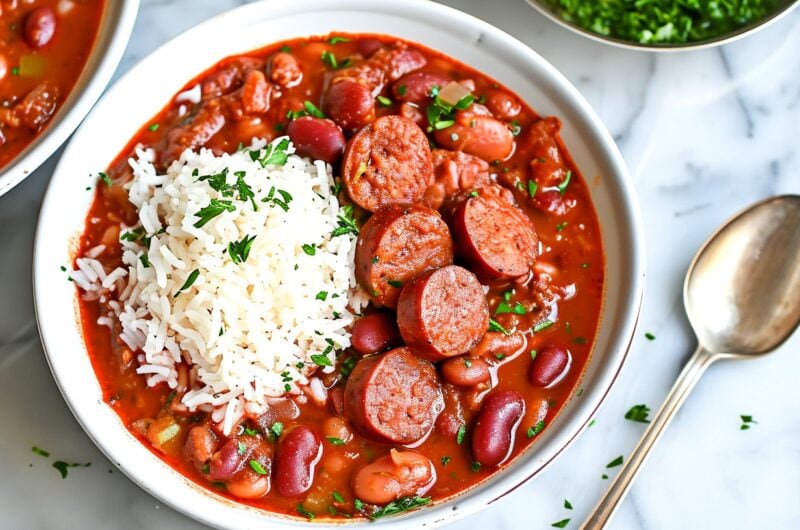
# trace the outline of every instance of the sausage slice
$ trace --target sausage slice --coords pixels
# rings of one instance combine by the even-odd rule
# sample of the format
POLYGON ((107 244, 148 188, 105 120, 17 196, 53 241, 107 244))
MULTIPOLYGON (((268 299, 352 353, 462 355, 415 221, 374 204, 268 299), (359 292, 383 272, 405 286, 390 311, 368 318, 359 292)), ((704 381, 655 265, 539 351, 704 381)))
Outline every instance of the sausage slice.
POLYGON ((363 225, 358 238, 355 257, 356 276, 359 282, 367 291, 375 304, 395 309, 402 285, 410 279, 426 270, 451 264, 453 260, 453 244, 448 227, 437 212, 421 205, 400 205, 394 204, 380 209, 363 225))
POLYGON ((401 292, 397 307, 398 323, 401 335, 406 343, 415 353, 433 361, 437 361, 462 354, 476 346, 487 330, 489 322, 489 308, 483 288, 474 274, 460 266, 450 265, 434 271, 427 272, 417 277, 405 286, 401 292))
POLYGON ((349 143, 345 152, 342 170, 342 175, 349 195, 354 202, 364 209, 373 212, 388 204, 420 202, 425 190, 433 182, 433 171, 431 151, 427 138, 421 129, 410 119, 395 115, 390 115, 379 118, 356 134, 349 143))
POLYGON ((482 189, 477 193, 466 198, 455 208, 451 221, 451 226, 456 246, 456 253, 470 264, 470 269, 482 277, 511 279, 526 274, 533 265, 538 253, 538 235, 532 222, 518 207, 486 189, 482 189))
POLYGON ((361 359, 350 374, 344 390, 344 409, 346 417, 360 434, 376 442, 407 445, 425 438, 433 427, 436 418, 443 408, 443 399, 441 387, 436 371, 431 363, 414 355, 407 347, 392 349, 385 354, 368 356, 361 359))

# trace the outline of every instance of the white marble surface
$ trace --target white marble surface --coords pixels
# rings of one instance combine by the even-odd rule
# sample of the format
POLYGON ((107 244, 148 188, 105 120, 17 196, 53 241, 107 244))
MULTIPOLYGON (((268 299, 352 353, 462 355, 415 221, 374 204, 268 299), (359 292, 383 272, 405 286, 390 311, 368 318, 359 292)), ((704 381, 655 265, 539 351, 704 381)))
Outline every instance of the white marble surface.
MULTIPOLYGON (((551 523, 571 516, 568 528, 576 528, 608 482, 601 479, 606 463, 631 449, 644 427, 622 418, 631 405, 644 402, 655 409, 663 398, 694 343, 679 297, 683 274, 696 248, 723 219, 758 198, 800 190, 800 10, 757 36, 717 49, 673 55, 653 55, 614 49, 577 37, 547 21, 518 0, 447 0, 449 4, 479 16, 519 37, 564 72, 596 109, 617 140, 633 173, 644 213, 648 245, 648 286, 640 328, 621 378, 590 430, 544 474, 483 512, 449 527, 455 530, 490 528, 528 529, 549 528, 551 523), (645 330, 657 335, 654 341, 645 340, 645 330), (574 510, 564 509, 564 498, 572 503, 574 510)), ((714 365, 681 411, 640 476, 611 529, 800 529, 800 408, 792 391, 800 382, 800 333, 796 335, 770 358, 714 365), (752 414, 759 424, 741 432, 739 414, 752 414)), ((139 528, 189 529, 201 526, 160 504, 111 467, 76 423, 59 394, 47 368, 35 328, 30 273, 34 229, 41 198, 57 156, 0 202, 0 529, 79 528, 111 530, 139 528), (49 461, 30 452, 34 444, 48 449, 56 459, 92 463, 91 467, 72 470, 68 479, 62 480, 49 461)), ((174 34, 241 2, 233 0, 143 0, 140 16, 118 75, 174 34)))

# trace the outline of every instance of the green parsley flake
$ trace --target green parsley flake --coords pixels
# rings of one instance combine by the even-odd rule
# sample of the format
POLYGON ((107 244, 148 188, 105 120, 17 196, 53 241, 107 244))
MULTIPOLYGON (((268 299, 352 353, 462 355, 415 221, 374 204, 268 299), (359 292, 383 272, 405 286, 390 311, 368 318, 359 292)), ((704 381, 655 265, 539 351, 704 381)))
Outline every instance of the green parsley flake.
POLYGON ((298 514, 303 516, 310 520, 311 520, 315 519, 316 515, 306 510, 303 506, 302 502, 301 502, 296 505, 296 510, 298 514))
POLYGON ((458 427, 456 438, 457 444, 461 445, 465 437, 466 433, 466 427, 463 423, 458 427))
POLYGON ((505 335, 510 335, 511 331, 507 330, 500 324, 491 318, 489 321, 489 331, 492 331, 499 332, 505 335))
POLYGON ((159 124, 157 123, 152 123, 148 128, 149 131, 154 132, 158 130, 159 128, 159 124))
POLYGON ((752 426, 749 424, 757 424, 758 422, 754 420, 753 419, 752 415, 740 415, 740 417, 742 421, 742 425, 740 426, 740 430, 747 430, 752 426))
POLYGON ((544 420, 540 420, 533 426, 528 429, 526 434, 528 438, 533 438, 544 430, 545 424, 544 420))
POLYGON ((339 491, 334 490, 331 495, 334 500, 339 503, 344 503, 345 501, 343 497, 339 491))
POLYGON ((544 320, 533 327, 532 331, 535 333, 539 332, 554 325, 554 322, 549 320, 544 320))
POLYGON ((321 61, 335 70, 343 68, 349 66, 351 62, 349 58, 347 58, 341 61, 337 60, 336 56, 330 51, 326 50, 321 55, 321 61))
POLYGON ((481 465, 479 462, 475 461, 473 461, 471 465, 471 469, 473 472, 477 472, 481 469, 481 465))
POLYGON ((175 298, 188 289, 193 285, 199 276, 199 269, 195 269, 191 271, 186 280, 179 290, 174 295, 175 298))
POLYGON ((310 256, 314 256, 316 253, 316 248, 314 244, 304 244, 303 243, 302 248, 305 253, 310 256))
POLYGON ((337 237, 346 234, 358 235, 359 230, 353 217, 353 205, 346 204, 341 206, 337 215, 337 222, 338 226, 332 232, 331 237, 337 237))
POLYGON ((202 227, 214 218, 226 211, 229 212, 233 212, 237 209, 230 200, 226 200, 210 199, 209 205, 205 206, 195 214, 199 220, 192 225, 196 228, 200 228, 202 227))
POLYGON ((530 197, 534 197, 536 193, 538 188, 538 184, 534 181, 529 179, 528 184, 528 193, 530 197))
POLYGON ((112 180, 107 173, 101 171, 101 172, 98 173, 98 178, 104 182, 107 186, 112 186, 113 183, 112 180))
POLYGON ((645 334, 645 338, 650 341, 652 341, 656 339, 655 335, 650 332, 646 332, 645 334))
POLYGON ((328 293, 327 291, 320 291, 316 294, 315 299, 318 300, 324 301, 327 299, 328 293))
POLYGON ((566 499, 564 501, 564 508, 567 509, 572 510, 573 508, 572 504, 566 499))
POLYGON ((326 437, 326 438, 331 444, 336 446, 340 446, 345 444, 345 441, 340 438, 336 437, 326 437))
POLYGON ((31 450, 32 450, 32 452, 36 454, 46 458, 50 456, 50 453, 36 446, 33 446, 31 450))
POLYGON ((562 195, 564 194, 570 182, 572 176, 572 172, 568 170, 566 173, 564 180, 559 184, 557 186, 558 191, 562 195))
POLYGON ((327 355, 323 354, 315 354, 311 355, 311 359, 316 365, 321 366, 333 366, 332 362, 327 355))
POLYGON ((619 456, 610 462, 606 465, 606 468, 611 468, 616 467, 622 464, 623 462, 623 456, 619 456))
POLYGON ((396 288, 400 288, 403 286, 403 282, 399 280, 388 280, 387 283, 391 286, 396 288))
POLYGON ((448 456, 442 456, 441 458, 441 462, 443 466, 446 466, 451 460, 452 459, 448 456))
POLYGON ((338 36, 334 36, 329 39, 328 42, 330 45, 334 45, 338 43, 344 43, 349 42, 352 40, 351 39, 343 37, 338 36))
POLYGON ((58 470, 61 475, 61 478, 64 479, 68 476, 68 468, 84 467, 88 467, 92 464, 89 462, 83 464, 77 463, 68 463, 60 460, 54 462, 51 466, 58 470))
POLYGON ((242 240, 229 243, 228 248, 228 253, 233 263, 238 264, 244 263, 248 259, 255 236, 246 236, 242 240))
POLYGON ((628 420, 636 422, 646 423, 650 423, 650 420, 647 419, 651 409, 644 404, 639 404, 631 407, 626 413, 624 417, 628 420))
POLYGON ((274 440, 280 437, 283 432, 284 428, 283 424, 280 422, 274 422, 270 428, 270 437, 274 440))
POLYGON ((391 99, 385 96, 380 95, 375 98, 379 101, 378 102, 387 107, 392 106, 393 103, 391 99))
POLYGON ((571 520, 572 519, 568 518, 552 523, 551 526, 557 528, 565 528, 571 520))
MULTIPOLYGON (((431 501, 431 497, 406 497, 395 501, 393 501, 368 515, 369 518, 373 520, 387 516, 406 512, 413 509, 429 504, 431 501)), ((357 505, 356 504, 356 509, 361 511, 357 505)))

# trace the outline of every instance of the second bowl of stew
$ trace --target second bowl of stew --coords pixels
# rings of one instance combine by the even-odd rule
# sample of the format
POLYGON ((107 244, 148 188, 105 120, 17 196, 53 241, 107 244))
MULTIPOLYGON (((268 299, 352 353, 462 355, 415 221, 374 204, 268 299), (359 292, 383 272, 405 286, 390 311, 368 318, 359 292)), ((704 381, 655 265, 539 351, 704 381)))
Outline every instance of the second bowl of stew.
POLYGON ((261 2, 242 7, 188 31, 144 60, 109 91, 76 134, 48 189, 37 232, 35 283, 38 321, 53 374, 79 422, 108 457, 147 491, 190 516, 218 527, 355 523, 381 519, 390 526, 440 524, 476 511, 539 473, 574 441, 609 391, 624 361, 639 311, 644 278, 641 222, 626 167, 607 130, 570 83, 533 51, 490 25, 451 9, 426 2, 342 2, 334 6, 308 0, 287 6, 261 2), (231 36, 209 52, 202 42, 220 33, 231 36), (77 325, 63 317, 75 308, 77 325))

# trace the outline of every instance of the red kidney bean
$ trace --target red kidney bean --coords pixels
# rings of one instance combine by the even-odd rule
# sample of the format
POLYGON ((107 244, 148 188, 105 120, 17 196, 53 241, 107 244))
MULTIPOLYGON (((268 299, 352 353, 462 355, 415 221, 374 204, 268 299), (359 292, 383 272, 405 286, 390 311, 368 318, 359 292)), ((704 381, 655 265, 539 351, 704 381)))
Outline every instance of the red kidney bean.
POLYGON ((243 466, 245 461, 249 455, 249 447, 245 446, 246 450, 241 454, 239 450, 239 439, 232 438, 225 442, 222 446, 211 458, 209 468, 208 477, 213 480, 224 481, 231 479, 243 466))
POLYGON ((198 470, 202 469, 212 456, 218 444, 218 440, 215 434, 205 425, 198 425, 189 430, 183 445, 183 457, 192 462, 198 470))
POLYGON ((446 149, 464 152, 481 158, 489 162, 506 159, 513 151, 514 138, 509 128, 505 123, 490 116, 474 113, 468 110, 457 112, 455 124, 449 127, 433 132, 433 137, 437 145, 446 149))
POLYGON ((344 391, 342 387, 337 386, 328 390, 328 404, 332 412, 338 416, 343 416, 344 412, 344 391))
POLYGON ((444 379, 448 382, 463 387, 472 387, 490 380, 489 364, 481 358, 465 356, 460 356, 444 361, 440 366, 441 372, 444 379))
POLYGON ((366 86, 349 78, 345 78, 332 84, 325 95, 323 103, 323 110, 325 114, 344 130, 353 131, 361 128, 375 120, 375 103, 370 89, 366 86))
POLYGON ((288 125, 286 131, 295 146, 297 154, 333 164, 340 158, 344 150, 345 140, 343 132, 333 121, 309 116, 305 116, 291 121, 288 125))
POLYGON ((449 76, 440 73, 416 71, 405 75, 398 79, 392 86, 392 92, 395 99, 400 101, 416 103, 421 103, 430 98, 430 91, 433 86, 443 87, 452 80, 449 76))
POLYGON ((322 444, 318 436, 308 427, 303 424, 282 435, 280 439, 274 466, 273 480, 278 493, 285 497, 293 497, 301 495, 309 490, 312 484, 315 467, 322 455, 322 444))
POLYGON ((367 503, 381 505, 387 504, 402 497, 419 496, 424 495, 432 487, 436 480, 436 474, 432 462, 425 456, 418 452, 409 450, 403 451, 391 449, 390 454, 379 457, 372 462, 358 469, 352 477, 352 487, 355 497, 367 503))
POLYGON ((383 44, 380 40, 372 38, 366 38, 362 39, 359 39, 357 44, 359 52, 364 58, 368 58, 372 56, 378 50, 383 47, 383 44))
POLYGON ((568 349, 561 346, 552 345, 548 345, 538 352, 531 365, 529 374, 531 383, 535 386, 540 387, 547 387, 558 383, 568 371, 571 359, 571 355, 568 349))
POLYGON ((477 346, 470 351, 470 354, 475 357, 483 357, 484 359, 509 360, 514 357, 523 350, 528 342, 524 334, 517 332, 507 335, 500 332, 487 332, 477 346))
POLYGON ((514 443, 515 432, 525 412, 525 403, 523 397, 514 390, 501 390, 492 392, 484 399, 471 433, 471 450, 474 459, 482 465, 491 467, 500 465, 509 457, 514 443))
POLYGON ((516 117, 521 111, 521 104, 519 100, 510 94, 499 89, 490 88, 486 90, 484 94, 486 99, 485 104, 492 114, 496 117, 503 120, 510 120, 516 117))
POLYGON ((45 7, 41 7, 32 11, 27 18, 23 30, 23 35, 24 39, 28 45, 34 48, 41 48, 50 42, 54 34, 56 27, 56 16, 52 9, 45 7))
POLYGON ((269 477, 253 473, 244 473, 231 480, 226 482, 226 489, 233 496, 244 499, 253 499, 261 497, 269 491, 270 484, 269 477))
POLYGON ((387 313, 373 313, 358 320, 354 325, 351 334, 351 342, 354 349, 362 354, 369 354, 378 352, 401 343, 400 333, 394 316, 387 313))

